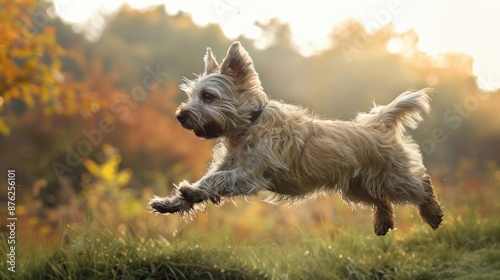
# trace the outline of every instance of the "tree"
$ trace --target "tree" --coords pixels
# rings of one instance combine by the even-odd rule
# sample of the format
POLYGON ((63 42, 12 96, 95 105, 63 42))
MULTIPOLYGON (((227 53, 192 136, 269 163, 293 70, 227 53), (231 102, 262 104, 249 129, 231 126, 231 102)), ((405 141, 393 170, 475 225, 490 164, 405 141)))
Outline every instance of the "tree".
POLYGON ((64 84, 64 77, 60 70, 61 66, 60 57, 64 55, 64 51, 55 41, 55 29, 48 24, 47 4, 39 4, 34 0, 22 0, 16 1, 0 0, 0 116, 0 134, 5 135, 10 134, 10 129, 2 117, 12 112, 21 113, 27 108, 33 107, 37 102, 45 106, 44 111, 49 114, 55 112, 59 113, 76 111, 76 106, 74 106, 75 92, 74 88, 64 84))

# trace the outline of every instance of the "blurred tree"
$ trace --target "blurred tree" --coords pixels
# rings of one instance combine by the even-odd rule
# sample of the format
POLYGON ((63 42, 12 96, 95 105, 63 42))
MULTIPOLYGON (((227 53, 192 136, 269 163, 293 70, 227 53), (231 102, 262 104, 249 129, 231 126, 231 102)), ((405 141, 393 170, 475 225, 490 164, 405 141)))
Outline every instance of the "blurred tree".
MULTIPOLYGON (((61 65, 60 56, 64 55, 64 50, 56 43, 55 36, 56 30, 51 26, 47 25, 48 17, 45 4, 40 5, 34 0, 22 0, 18 1, 0 0, 0 70, 0 114, 5 114, 8 109, 12 110, 16 113, 22 113, 25 109, 33 107, 37 100, 44 105, 45 113, 62 112, 73 112, 77 109, 74 103, 75 91, 71 87, 63 86, 64 77, 60 71, 61 65)), ((0 134, 5 135, 10 134, 10 129, 0 116, 0 134)))

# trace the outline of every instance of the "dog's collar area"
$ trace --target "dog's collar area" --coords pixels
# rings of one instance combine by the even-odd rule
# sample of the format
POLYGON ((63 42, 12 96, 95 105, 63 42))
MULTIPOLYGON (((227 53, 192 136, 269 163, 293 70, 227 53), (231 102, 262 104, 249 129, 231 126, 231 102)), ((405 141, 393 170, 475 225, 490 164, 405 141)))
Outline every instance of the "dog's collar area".
POLYGON ((255 122, 259 117, 263 111, 265 109, 263 108, 262 108, 258 110, 253 112, 250 119, 251 123, 255 122))

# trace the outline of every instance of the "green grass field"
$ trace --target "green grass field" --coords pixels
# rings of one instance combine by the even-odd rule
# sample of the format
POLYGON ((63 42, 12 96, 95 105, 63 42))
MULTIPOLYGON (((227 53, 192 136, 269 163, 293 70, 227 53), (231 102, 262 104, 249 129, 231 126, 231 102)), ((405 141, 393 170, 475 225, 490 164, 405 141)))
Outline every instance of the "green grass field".
MULTIPOLYGON (((89 225, 78 230, 70 228, 63 229, 62 238, 57 245, 37 244, 18 252, 16 273, 7 272, 7 262, 1 262, 0 279, 7 279, 500 279, 500 219, 497 215, 486 219, 472 213, 460 216, 447 215, 445 222, 439 230, 433 231, 423 224, 400 237, 391 232, 385 237, 363 235, 348 229, 335 235, 309 235, 299 230, 299 241, 286 244, 270 242, 248 244, 233 241, 227 233, 214 233, 207 237, 194 235, 181 238, 167 238, 149 233, 141 233, 131 229, 119 232, 95 221, 89 221, 89 225)), ((3 235, 1 252, 4 257, 7 253, 7 243, 3 235)))

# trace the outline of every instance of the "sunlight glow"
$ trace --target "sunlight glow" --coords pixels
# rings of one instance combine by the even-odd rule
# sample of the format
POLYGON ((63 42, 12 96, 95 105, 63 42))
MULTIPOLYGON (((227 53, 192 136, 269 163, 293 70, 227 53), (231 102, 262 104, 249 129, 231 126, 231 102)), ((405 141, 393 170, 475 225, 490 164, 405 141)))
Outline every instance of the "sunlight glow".
POLYGON ((401 52, 401 51, 403 47, 403 43, 401 39, 393 39, 389 41, 387 45, 387 50, 391 53, 397 53, 401 52))
MULTIPOLYGON (((497 15, 500 10, 500 2, 496 1, 481 0, 472 2, 459 2, 450 0, 434 1, 387 0, 359 1, 334 1, 310 0, 306 1, 224 0, 110 0, 104 1, 54 0, 57 14, 68 22, 77 23, 79 30, 87 32, 90 37, 96 39, 103 27, 104 17, 115 12, 125 3, 136 9, 144 9, 153 5, 165 4, 168 14, 175 14, 181 11, 189 14, 197 25, 219 24, 227 37, 233 39, 241 35, 256 40, 256 47, 266 47, 268 44, 254 22, 268 22, 272 17, 289 24, 293 41, 304 56, 308 56, 329 47, 331 43, 329 37, 335 25, 349 19, 361 20, 369 33, 387 24, 392 24, 397 32, 414 29, 419 37, 419 50, 434 55, 450 51, 467 53, 474 57, 473 71, 489 88, 500 86, 500 56, 497 52, 500 48, 500 38, 497 27, 500 26, 500 19, 497 15)), ((402 45, 395 41, 387 46, 389 52, 401 52, 402 45)))

